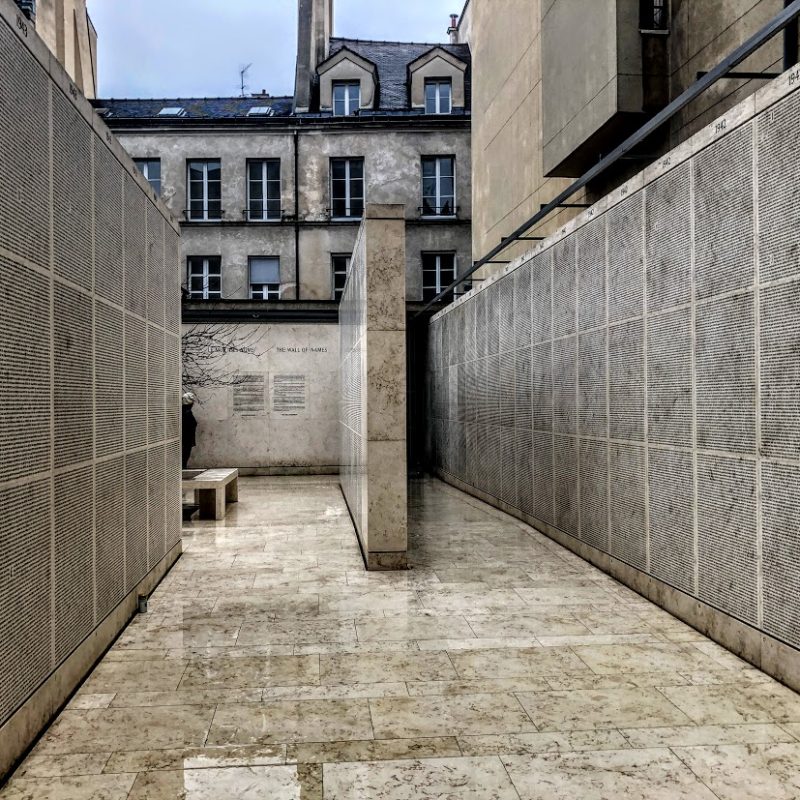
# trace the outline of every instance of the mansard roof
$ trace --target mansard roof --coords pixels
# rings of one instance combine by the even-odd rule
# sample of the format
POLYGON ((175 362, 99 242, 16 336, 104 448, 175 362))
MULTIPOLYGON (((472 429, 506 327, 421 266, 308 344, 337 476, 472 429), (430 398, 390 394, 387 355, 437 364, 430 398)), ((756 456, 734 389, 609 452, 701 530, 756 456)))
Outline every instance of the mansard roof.
POLYGON ((379 94, 379 110, 384 111, 409 111, 408 84, 408 69, 411 64, 434 49, 440 48, 466 64, 468 68, 465 76, 466 108, 470 108, 470 71, 471 57, 468 45, 463 44, 412 43, 364 40, 333 37, 330 41, 330 56, 335 55, 339 50, 348 49, 366 60, 375 64, 378 72, 379 94))
POLYGON ((107 119, 162 119, 169 121, 184 119, 254 119, 248 113, 255 107, 270 107, 272 111, 254 118, 259 120, 265 117, 287 117, 292 115, 293 97, 250 96, 250 97, 218 98, 111 99, 101 99, 94 102, 95 109, 107 119), (159 114, 165 108, 183 108, 186 113, 180 117, 172 116, 165 118, 159 114))

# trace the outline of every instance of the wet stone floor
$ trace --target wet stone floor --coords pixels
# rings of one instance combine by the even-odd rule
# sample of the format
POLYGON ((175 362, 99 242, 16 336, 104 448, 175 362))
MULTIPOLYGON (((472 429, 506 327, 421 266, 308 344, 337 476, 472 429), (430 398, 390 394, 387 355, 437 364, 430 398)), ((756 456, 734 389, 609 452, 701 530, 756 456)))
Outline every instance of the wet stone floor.
POLYGON ((349 518, 334 478, 256 478, 241 481, 241 501, 223 522, 197 522, 184 529, 184 555, 151 598, 149 613, 135 618, 5 787, 2 800, 142 800, 245 798, 249 800, 576 800, 787 800, 800 797, 800 696, 783 687, 525 525, 439 482, 423 480, 410 488, 414 569, 400 573, 365 573, 349 518))

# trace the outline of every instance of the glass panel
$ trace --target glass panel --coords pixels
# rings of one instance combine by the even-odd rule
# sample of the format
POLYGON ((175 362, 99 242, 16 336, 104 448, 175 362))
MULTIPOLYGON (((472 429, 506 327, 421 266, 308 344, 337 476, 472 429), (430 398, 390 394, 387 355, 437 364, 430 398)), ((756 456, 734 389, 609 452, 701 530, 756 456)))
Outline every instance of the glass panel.
POLYGON ((213 275, 208 277, 208 287, 210 292, 220 292, 221 288, 221 277, 218 275, 213 275))
POLYGON ((208 219, 220 219, 222 214, 221 203, 218 201, 209 201, 208 206, 208 219))
POLYGON ((350 216, 355 217, 361 217, 363 214, 363 199, 361 198, 351 200, 351 211, 350 216))
POLYGON ((161 183, 160 179, 156 180, 150 179, 151 186, 156 193, 156 194, 160 195, 161 191, 161 183))
POLYGON ((204 216, 204 208, 202 200, 192 200, 190 203, 190 217, 194 219, 203 218, 204 216))
POLYGON ((343 198, 334 198, 331 212, 333 217, 343 217, 347 216, 347 209, 345 201, 343 198))
POLYGON ((334 181, 346 178, 346 163, 344 159, 333 159, 331 162, 331 174, 334 181))
POLYGON ((204 280, 202 275, 199 276, 195 275, 190 278, 189 286, 191 291, 202 291, 203 287, 204 280))
POLYGON ((201 162, 190 162, 189 167, 189 175, 190 181, 203 181, 204 177, 203 167, 201 162))
POLYGON ((217 182, 209 182, 207 191, 209 200, 219 200, 221 197, 221 183, 217 182))
POLYGON ((439 172, 441 177, 454 177, 454 159, 451 157, 444 157, 439 159, 439 172))
POLYGON ((209 181, 221 181, 221 166, 219 161, 208 161, 208 177, 209 181))
POLYGON ((251 219, 259 220, 264 218, 264 205, 263 201, 259 200, 251 200, 249 207, 249 215, 251 219))
POLYGON ((160 184, 161 172, 161 165, 160 160, 153 160, 148 163, 148 171, 147 176, 150 181, 158 181, 160 184))
POLYGON ((253 284, 273 283, 280 283, 280 262, 278 258, 274 257, 265 257, 261 258, 250 258, 250 279, 253 284))
POLYGON ((363 163, 363 159, 351 159, 349 163, 350 163, 350 175, 351 179, 358 179, 363 178, 364 170, 363 163))
POLYGON ((350 192, 351 198, 356 199, 363 199, 364 193, 364 183, 362 179, 356 179, 350 181, 350 192))
POLYGON ((348 87, 349 105, 349 113, 352 114, 360 108, 360 84, 352 84, 348 87))
POLYGON ((436 173, 436 159, 430 158, 422 158, 422 174, 424 178, 435 177, 436 173))
POLYGON ((258 182, 250 182, 250 194, 251 200, 259 200, 263 199, 263 182, 259 180, 258 182))
POLYGON ((431 114, 436 113, 436 85, 432 82, 427 82, 425 86, 425 107, 426 113, 431 114))
POLYGON ((267 161, 267 181, 280 181, 280 161, 275 160, 273 161, 267 161))
POLYGON ((272 199, 267 201, 266 207, 267 213, 268 218, 272 219, 275 218, 280 218, 281 212, 281 203, 280 199, 272 199))
POLYGON ((439 111, 443 114, 449 114, 451 111, 451 83, 449 82, 443 82, 439 84, 439 111))
POLYGON ((260 183, 262 176, 262 162, 258 161, 252 161, 248 163, 248 170, 249 180, 252 182, 259 181, 260 183))
POLYGON ((454 195, 454 181, 452 177, 443 177, 440 181, 440 195, 444 198, 448 198, 452 199, 454 195))

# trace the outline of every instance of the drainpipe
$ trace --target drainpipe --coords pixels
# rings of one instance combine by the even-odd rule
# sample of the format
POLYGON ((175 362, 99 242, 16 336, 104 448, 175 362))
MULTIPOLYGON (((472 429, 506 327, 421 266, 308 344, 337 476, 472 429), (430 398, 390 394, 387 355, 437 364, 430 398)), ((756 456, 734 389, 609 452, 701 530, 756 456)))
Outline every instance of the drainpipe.
POLYGON ((299 301, 301 292, 300 271, 300 231, 299 208, 299 132, 296 128, 293 133, 294 178, 294 217, 295 251, 296 291, 296 300, 299 301))
MULTIPOLYGON (((788 70, 796 64, 798 60, 798 46, 800 42, 799 24, 797 17, 784 29, 784 44, 783 67, 784 71, 788 70)), ((792 0, 784 0, 784 7, 791 5, 792 0)))

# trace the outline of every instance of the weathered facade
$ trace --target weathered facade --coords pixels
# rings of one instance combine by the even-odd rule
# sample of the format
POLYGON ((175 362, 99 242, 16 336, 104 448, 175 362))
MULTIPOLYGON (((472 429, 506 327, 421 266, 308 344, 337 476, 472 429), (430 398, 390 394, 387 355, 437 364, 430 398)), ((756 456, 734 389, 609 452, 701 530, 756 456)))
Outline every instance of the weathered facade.
MULTIPOLYGON (((580 175, 691 84, 776 15, 784 6, 783 0, 699 3, 682 0, 601 0, 587 14, 585 4, 564 0, 508 0, 500 14, 489 0, 468 0, 458 26, 458 40, 470 44, 474 67, 473 90, 474 259, 480 258, 568 185, 566 178, 580 175)), ((584 195, 575 195, 575 203, 596 200, 763 85, 763 80, 725 79, 685 109, 661 133, 642 146, 636 158, 623 162, 584 195)), ((797 59, 796 45, 786 52, 779 36, 736 69, 748 72, 774 73, 797 59)), ((535 234, 554 232, 577 212, 565 209, 550 216, 535 234)), ((509 249, 503 259, 524 253, 524 245, 509 249)))

